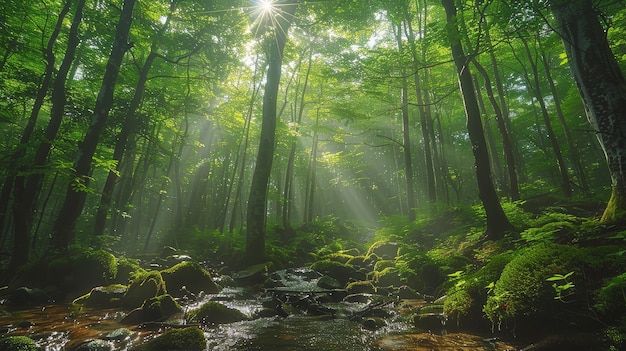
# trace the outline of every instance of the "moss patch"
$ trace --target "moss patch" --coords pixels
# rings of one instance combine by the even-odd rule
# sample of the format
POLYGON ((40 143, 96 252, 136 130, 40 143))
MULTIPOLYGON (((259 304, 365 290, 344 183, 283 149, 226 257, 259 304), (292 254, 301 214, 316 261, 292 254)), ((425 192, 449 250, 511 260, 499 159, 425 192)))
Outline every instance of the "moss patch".
POLYGON ((8 336, 8 337, 0 339, 0 350, 7 351, 40 351, 41 349, 36 345, 35 341, 25 336, 8 336))
POLYGON ((200 307, 200 309, 189 312, 189 320, 193 322, 200 322, 208 324, 226 324, 246 320, 247 318, 243 313, 237 310, 216 302, 207 302, 200 307))
POLYGON ((193 327, 189 327, 187 328, 171 330, 141 345, 137 345, 129 350, 133 351, 200 351, 206 349, 206 339, 203 333, 200 329, 193 327))
POLYGON ((184 285, 188 291, 195 293, 202 291, 206 293, 215 293, 220 290, 219 286, 213 281, 211 275, 198 264, 198 263, 190 261, 185 261, 161 272, 163 278, 169 291, 172 295, 181 297, 184 293, 181 290, 184 285))

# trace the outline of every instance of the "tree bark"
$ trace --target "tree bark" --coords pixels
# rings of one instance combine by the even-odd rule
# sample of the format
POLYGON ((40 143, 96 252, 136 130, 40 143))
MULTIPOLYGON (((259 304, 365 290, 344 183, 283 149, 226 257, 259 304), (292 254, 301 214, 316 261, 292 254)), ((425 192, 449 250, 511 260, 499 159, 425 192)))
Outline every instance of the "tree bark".
POLYGON ((74 235, 74 226, 83 209, 87 194, 91 169, 91 162, 99 141, 100 136, 104 129, 113 101, 114 90, 122 61, 125 53, 132 46, 128 42, 129 31, 131 26, 133 9, 136 0, 125 0, 116 30, 113 46, 106 68, 88 131, 80 145, 74 167, 74 176, 68 187, 63 205, 53 227, 52 236, 52 244, 57 250, 66 251, 74 235))
POLYGON ((265 239, 267 208, 267 193, 274 154, 276 126, 277 99, 281 73, 283 51, 287 40, 287 31, 293 21, 293 18, 298 6, 298 1, 290 2, 278 1, 274 3, 277 14, 273 14, 275 22, 272 27, 273 34, 269 40, 268 65, 263 101, 261 134, 255 167, 253 174, 247 209, 247 225, 245 257, 244 261, 248 264, 256 264, 265 261, 265 239))
POLYGON ((558 24, 557 31, 562 37, 571 70, 584 104, 588 120, 594 129, 605 154, 612 182, 611 196, 602 217, 602 222, 610 222, 623 218, 626 211, 626 80, 612 52, 591 0, 551 0, 551 7, 558 24))
POLYGON ((491 176, 488 151, 484 135, 480 113, 468 65, 469 60, 465 55, 462 48, 456 20, 457 11, 453 0, 441 0, 447 15, 447 28, 452 54, 455 64, 467 119, 467 126, 475 161, 475 169, 478 183, 479 195, 485 209, 487 222, 485 238, 491 240, 501 239, 505 233, 513 228, 505 214, 499 201, 491 176))

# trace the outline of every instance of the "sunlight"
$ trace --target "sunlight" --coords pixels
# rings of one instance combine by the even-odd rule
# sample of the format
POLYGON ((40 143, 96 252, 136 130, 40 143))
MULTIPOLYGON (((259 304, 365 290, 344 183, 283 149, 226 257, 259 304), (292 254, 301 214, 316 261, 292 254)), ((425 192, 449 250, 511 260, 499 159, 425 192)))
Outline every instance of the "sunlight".
POLYGON ((275 0, 260 0, 259 3, 258 7, 259 11, 261 14, 265 14, 273 12, 275 10, 274 1, 275 0))

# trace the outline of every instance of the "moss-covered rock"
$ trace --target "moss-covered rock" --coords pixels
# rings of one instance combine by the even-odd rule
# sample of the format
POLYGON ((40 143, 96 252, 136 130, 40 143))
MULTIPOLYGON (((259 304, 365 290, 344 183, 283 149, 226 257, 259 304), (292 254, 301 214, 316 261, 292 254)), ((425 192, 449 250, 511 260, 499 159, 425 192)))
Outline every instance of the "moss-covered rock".
POLYGON ((143 344, 132 347, 129 351, 200 351, 206 349, 206 339, 203 332, 199 329, 195 327, 189 327, 187 328, 171 330, 143 344))
POLYGON ((319 287, 323 289, 339 289, 343 288, 343 285, 337 280, 336 279, 329 276, 321 276, 323 277, 319 278, 316 284, 319 287))
POLYGON ((347 254, 341 253, 332 253, 334 254, 327 255, 326 258, 332 261, 335 261, 344 264, 346 264, 353 256, 347 254))
POLYGON ((362 255, 358 255, 360 256, 355 256, 349 259, 346 263, 347 264, 355 267, 362 268, 369 268, 371 263, 366 260, 366 256, 362 255))
POLYGON ((357 271, 353 266, 330 260, 329 259, 318 261, 311 265, 311 269, 334 278, 338 280, 341 283, 345 285, 351 280, 359 280, 361 279, 356 279, 358 275, 357 271))
POLYGON ((74 351, 110 351, 114 349, 114 346, 111 342, 103 340, 98 339, 94 340, 87 341, 78 346, 74 351))
POLYGON ((144 268, 141 268, 138 260, 124 257, 118 259, 117 264, 117 274, 115 278, 114 283, 123 284, 128 284, 132 278, 132 277, 145 272, 144 268))
POLYGON ((376 293, 376 289, 372 283, 371 281, 358 281, 350 283, 346 286, 346 291, 350 294, 374 294, 376 293))
POLYGON ((236 272, 233 276, 236 285, 241 286, 248 286, 260 284, 264 282, 268 277, 268 265, 264 263, 260 264, 254 265, 243 270, 236 272))
POLYGON ((25 336, 9 336, 4 338, 0 338, 0 350, 7 351, 41 351, 41 349, 36 345, 35 341, 25 336))
POLYGON ((128 289, 126 285, 118 284, 114 284, 112 285, 95 287, 88 293, 74 300, 72 303, 84 305, 88 307, 111 307, 118 306, 121 300, 127 291, 128 289))
POLYGON ((230 308, 218 302, 209 301, 203 304, 199 309, 189 312, 188 316, 190 321, 195 322, 199 322, 207 324, 226 324, 246 320, 247 318, 245 314, 236 309, 230 308))
POLYGON ((398 254, 398 250, 399 246, 398 243, 394 242, 382 241, 378 241, 370 246, 367 252, 367 256, 371 254, 375 254, 380 257, 384 259, 395 259, 398 254))
POLYGON ((395 262, 392 260, 381 260, 377 262, 376 262, 374 266, 374 271, 379 272, 380 272, 387 268, 391 267, 395 267, 395 262))
POLYGON ((114 255, 104 250, 80 249, 74 249, 69 255, 57 258, 49 262, 46 276, 48 284, 56 286, 65 291, 71 291, 82 290, 87 291, 95 286, 109 285, 115 279, 117 272, 117 260, 114 255))
POLYGON ((133 277, 127 291, 122 298, 121 301, 122 306, 129 308, 135 308, 142 305, 146 300, 156 296, 163 295, 167 293, 166 285, 159 271, 146 271, 148 272, 141 273, 133 277))
POLYGON ((582 281, 585 262, 585 256, 583 251, 574 247, 563 245, 536 245, 520 252, 505 266, 489 297, 483 310, 491 321, 496 323, 502 320, 515 317, 518 322, 523 318, 548 322, 550 318, 563 310, 564 304, 561 298, 566 298, 567 302, 571 302, 567 307, 571 310, 578 308, 575 303, 582 303, 585 299, 580 296, 576 287, 584 285, 582 281), (559 299, 553 283, 559 285, 565 282, 554 282, 546 280, 557 275, 566 276, 569 272, 574 272, 567 280, 574 285, 559 299))
POLYGON ((174 296, 181 297, 185 294, 183 286, 189 291, 193 293, 198 293, 203 290, 206 293, 216 293, 221 289, 213 280, 209 272, 202 268, 198 263, 190 261, 186 261, 177 264, 174 266, 161 272, 163 278, 168 289, 168 292, 174 296))
POLYGON ((169 293, 151 298, 145 301, 141 307, 133 310, 126 315, 122 320, 121 323, 128 325, 152 321, 163 321, 174 314, 182 311, 182 309, 169 293))
POLYGON ((402 280, 399 272, 397 268, 393 267, 387 267, 374 275, 375 285, 381 287, 386 287, 390 286, 397 287, 401 286, 405 284, 402 280))

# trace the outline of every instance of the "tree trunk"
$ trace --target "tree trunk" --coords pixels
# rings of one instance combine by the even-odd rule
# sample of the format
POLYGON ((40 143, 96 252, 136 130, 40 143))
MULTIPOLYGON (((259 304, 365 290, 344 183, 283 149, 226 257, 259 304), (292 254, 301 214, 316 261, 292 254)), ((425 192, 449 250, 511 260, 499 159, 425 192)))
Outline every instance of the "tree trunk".
MULTIPOLYGON (((410 126, 408 104, 408 82, 407 82, 405 69, 401 69, 401 79, 402 83, 401 94, 402 130, 403 136, 403 141, 402 146, 404 158, 405 179, 406 183, 408 221, 411 222, 415 221, 416 217, 415 208, 415 196, 413 176, 413 168, 411 152, 410 130, 410 126)), ((397 28, 396 39, 399 52, 402 54, 404 50, 401 26, 399 24, 397 28)), ((417 73, 418 72, 414 72, 415 82, 418 82, 417 73)), ((429 189, 434 189, 434 184, 428 183, 429 189)), ((428 133, 423 135, 425 140, 429 137, 428 133)), ((420 90, 416 90, 417 94, 421 94, 420 90)), ((428 144, 426 140, 424 145, 428 144)))
POLYGON ((572 135, 561 107, 561 103, 551 72, 550 66, 544 50, 541 48, 541 58, 544 68, 545 76, 550 88, 558 118, 561 124, 566 141, 568 145, 568 150, 570 157, 570 161, 574 169, 576 176, 580 182, 580 186, 584 192, 589 192, 589 187, 585 171, 580 159, 580 155, 578 151, 578 147, 572 135))
POLYGON ((485 80, 485 87, 488 98, 495 112, 498 129, 502 138, 504 155, 508 173, 511 200, 516 201, 520 199, 519 187, 518 183, 516 166, 513 143, 510 137, 506 127, 505 117, 503 111, 495 98, 488 73, 484 68, 477 60, 473 60, 473 62, 485 80))
POLYGON ((602 221, 609 222, 622 218, 626 211, 626 80, 610 48, 604 31, 598 19, 592 0, 551 0, 552 10, 558 23, 557 32, 562 36, 570 67, 585 107, 588 119, 595 131, 604 151, 612 181, 611 197, 603 214, 602 221))
POLYGON ((247 225, 245 259, 246 263, 251 264, 262 263, 265 259, 265 243, 267 196, 275 145, 276 119, 277 98, 280 80, 283 51, 287 40, 287 31, 293 20, 294 15, 298 5, 298 1, 287 3, 283 1, 278 1, 273 4, 278 14, 271 14, 275 23, 272 28, 273 32, 272 38, 269 39, 268 68, 263 100, 262 119, 262 126, 258 152, 255 167, 253 174, 247 209, 247 225))
POLYGON ((572 189, 567 167, 563 158, 562 152, 552 125, 542 93, 537 65, 535 60, 533 57, 526 39, 520 36, 520 39, 524 46, 532 72, 532 78, 526 73, 528 84, 540 105, 543 119, 551 146, 556 158, 560 176, 560 180, 561 186, 564 196, 571 197, 572 193, 572 189))
POLYGON ((447 23, 448 37, 459 80, 459 84, 467 117, 467 127, 471 142, 475 161, 475 169, 478 183, 479 195, 485 209, 487 220, 485 238, 491 240, 501 239, 505 232, 513 229, 502 208, 491 177, 488 151, 483 131, 482 123, 477 101, 473 87, 471 74, 468 66, 469 60, 465 55, 460 42, 456 18, 456 8, 453 0, 441 0, 447 15, 447 23))
POLYGON ((97 147, 100 136, 104 129, 111 108, 113 104, 113 96, 119 70, 125 53, 132 46, 128 42, 129 31, 132 21, 132 13, 136 0, 125 0, 116 30, 114 42, 104 75, 100 91, 97 98, 93 116, 88 131, 80 145, 75 163, 74 177, 68 186, 64 203, 54 224, 52 235, 52 243, 55 248, 65 252, 74 235, 74 226, 83 209, 86 198, 92 159, 97 147))

